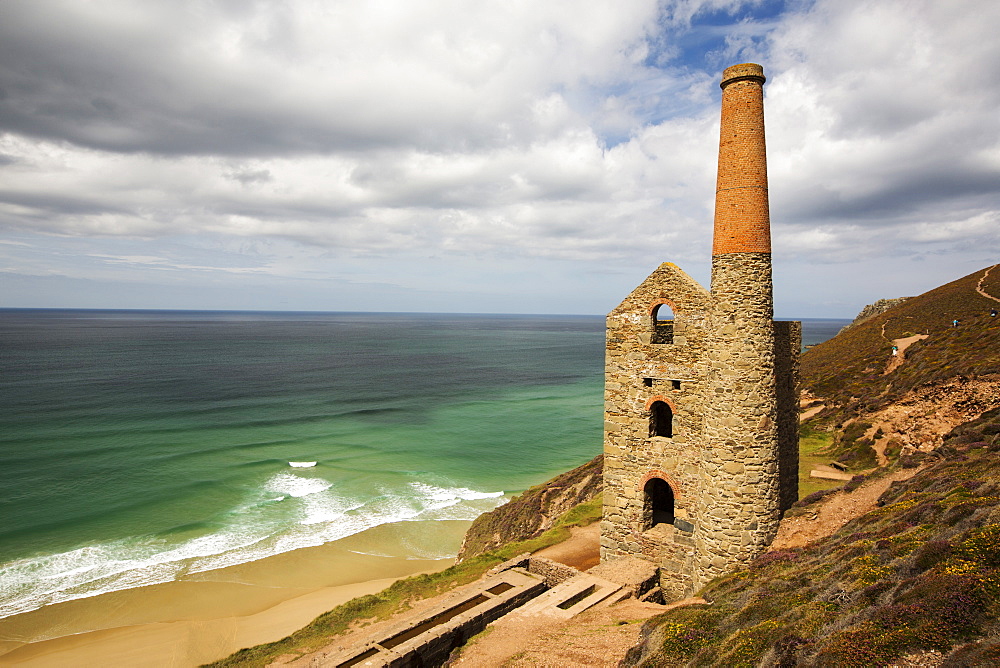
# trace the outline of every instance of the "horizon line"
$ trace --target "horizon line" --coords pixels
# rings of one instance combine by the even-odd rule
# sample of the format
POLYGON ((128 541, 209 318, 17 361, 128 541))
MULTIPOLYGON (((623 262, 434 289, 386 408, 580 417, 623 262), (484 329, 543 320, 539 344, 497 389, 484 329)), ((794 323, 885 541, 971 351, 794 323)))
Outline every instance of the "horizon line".
MULTIPOLYGON (((332 315, 336 314, 349 315, 403 315, 408 316, 421 315, 472 316, 509 316, 524 317, 531 316, 550 317, 554 316, 567 317, 587 317, 604 318, 607 314, 563 313, 546 313, 482 312, 418 311, 367 311, 345 310, 289 310, 267 309, 217 309, 195 308, 125 308, 103 307, 20 307, 0 306, 0 312, 19 311, 49 311, 136 313, 219 313, 242 314, 283 314, 292 315, 299 314, 332 315)), ((775 315, 774 320, 807 321, 830 321, 853 320, 845 317, 802 317, 775 315)))

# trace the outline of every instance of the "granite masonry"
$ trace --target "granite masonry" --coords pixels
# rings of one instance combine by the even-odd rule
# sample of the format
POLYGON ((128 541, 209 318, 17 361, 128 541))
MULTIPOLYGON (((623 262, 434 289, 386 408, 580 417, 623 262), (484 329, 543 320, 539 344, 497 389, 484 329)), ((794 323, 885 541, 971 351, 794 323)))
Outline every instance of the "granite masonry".
POLYGON ((771 256, 763 108, 763 69, 757 64, 739 64, 724 70, 722 114, 710 291, 705 289, 675 265, 664 262, 607 317, 605 417, 604 515, 601 528, 601 561, 638 556, 660 567, 660 584, 667 601, 691 595, 709 579, 739 569, 765 550, 776 534, 781 515, 798 497, 798 357, 801 341, 801 323, 773 321, 771 256))

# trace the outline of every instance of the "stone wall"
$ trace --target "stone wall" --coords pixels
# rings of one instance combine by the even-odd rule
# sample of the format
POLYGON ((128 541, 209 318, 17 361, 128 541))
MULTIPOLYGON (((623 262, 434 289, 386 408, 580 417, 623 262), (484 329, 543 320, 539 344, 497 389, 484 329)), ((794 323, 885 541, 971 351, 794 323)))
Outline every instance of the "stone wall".
POLYGON ((733 253, 713 257, 712 294, 715 301, 707 383, 710 403, 706 411, 702 467, 705 477, 713 482, 706 486, 700 499, 699 512, 703 527, 697 537, 702 582, 740 567, 760 553, 774 537, 780 519, 773 320, 770 253, 733 253))
POLYGON ((775 321, 775 361, 779 481, 779 504, 781 512, 789 509, 799 499, 799 422, 800 372, 799 357, 802 346, 802 322, 786 321, 775 321))
POLYGON ((643 486, 652 476, 666 480, 674 493, 674 515, 683 522, 694 523, 694 504, 701 483, 697 452, 701 438, 703 410, 704 358, 711 303, 707 291, 672 263, 662 264, 608 316, 606 361, 605 424, 605 486, 601 544, 602 560, 625 556, 640 556, 664 567, 677 591, 688 589, 687 577, 693 544, 690 531, 685 532, 671 525, 646 526, 648 519, 644 517, 643 486), (673 413, 673 436, 650 436, 650 404, 658 400, 668 403, 673 413), (652 318, 655 307, 666 303, 674 313, 672 343, 653 343, 656 324, 652 318))
POLYGON ((748 562, 770 543, 782 511, 797 499, 798 399, 798 355, 801 333, 800 323, 771 322, 769 255, 739 254, 719 258, 715 261, 718 296, 711 295, 673 264, 662 264, 608 316, 606 359, 605 483, 601 546, 602 560, 638 555, 661 567, 661 586, 669 599, 689 595, 710 578, 748 562), (654 477, 667 481, 674 495, 674 522, 651 525, 644 507, 644 484, 654 477), (652 314, 656 304, 669 303, 675 315, 673 344, 656 344, 652 314), (650 406, 657 399, 668 403, 673 411, 673 436, 649 436, 650 406), (763 283, 751 290, 742 279, 749 271, 763 283))
POLYGON ((542 577, 546 586, 551 588, 577 575, 581 572, 575 568, 554 561, 543 557, 530 557, 527 561, 526 568, 527 572, 542 577))

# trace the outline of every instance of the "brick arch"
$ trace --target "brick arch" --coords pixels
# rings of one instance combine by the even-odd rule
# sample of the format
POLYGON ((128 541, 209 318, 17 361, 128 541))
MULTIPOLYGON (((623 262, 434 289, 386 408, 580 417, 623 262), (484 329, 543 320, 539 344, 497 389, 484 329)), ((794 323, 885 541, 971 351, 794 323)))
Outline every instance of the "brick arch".
POLYGON ((662 305, 668 305, 676 316, 679 312, 677 304, 673 300, 666 298, 659 298, 651 303, 648 309, 649 316, 652 317, 657 308, 662 305))
POLYGON ((646 400, 645 405, 645 410, 648 411, 651 409, 653 403, 660 401, 666 403, 674 414, 677 414, 677 409, 672 399, 663 395, 653 395, 646 400))
POLYGON ((652 469, 643 475, 638 484, 636 489, 640 492, 642 492, 646 484, 650 479, 657 478, 661 479, 669 485, 674 495, 675 500, 681 498, 682 494, 681 487, 674 477, 666 472, 659 469, 652 469))

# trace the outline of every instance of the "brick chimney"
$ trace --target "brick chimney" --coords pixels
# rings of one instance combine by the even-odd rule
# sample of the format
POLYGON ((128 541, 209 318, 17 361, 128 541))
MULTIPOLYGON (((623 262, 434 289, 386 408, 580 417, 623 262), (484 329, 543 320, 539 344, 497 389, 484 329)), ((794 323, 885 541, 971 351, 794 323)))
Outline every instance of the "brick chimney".
POLYGON ((762 88, 765 81, 762 66, 746 62, 729 67, 723 73, 721 85, 723 91, 713 247, 713 255, 748 252, 757 253, 771 253, 762 88))
POLYGON ((731 66, 724 71, 721 84, 723 92, 711 283, 712 321, 708 353, 707 393, 714 401, 705 414, 703 464, 705 471, 725 472, 714 486, 703 490, 698 513, 704 527, 696 539, 702 562, 701 581, 744 567, 770 544, 777 530, 781 514, 778 419, 776 385, 771 256, 763 110, 763 68, 750 63, 731 66))

